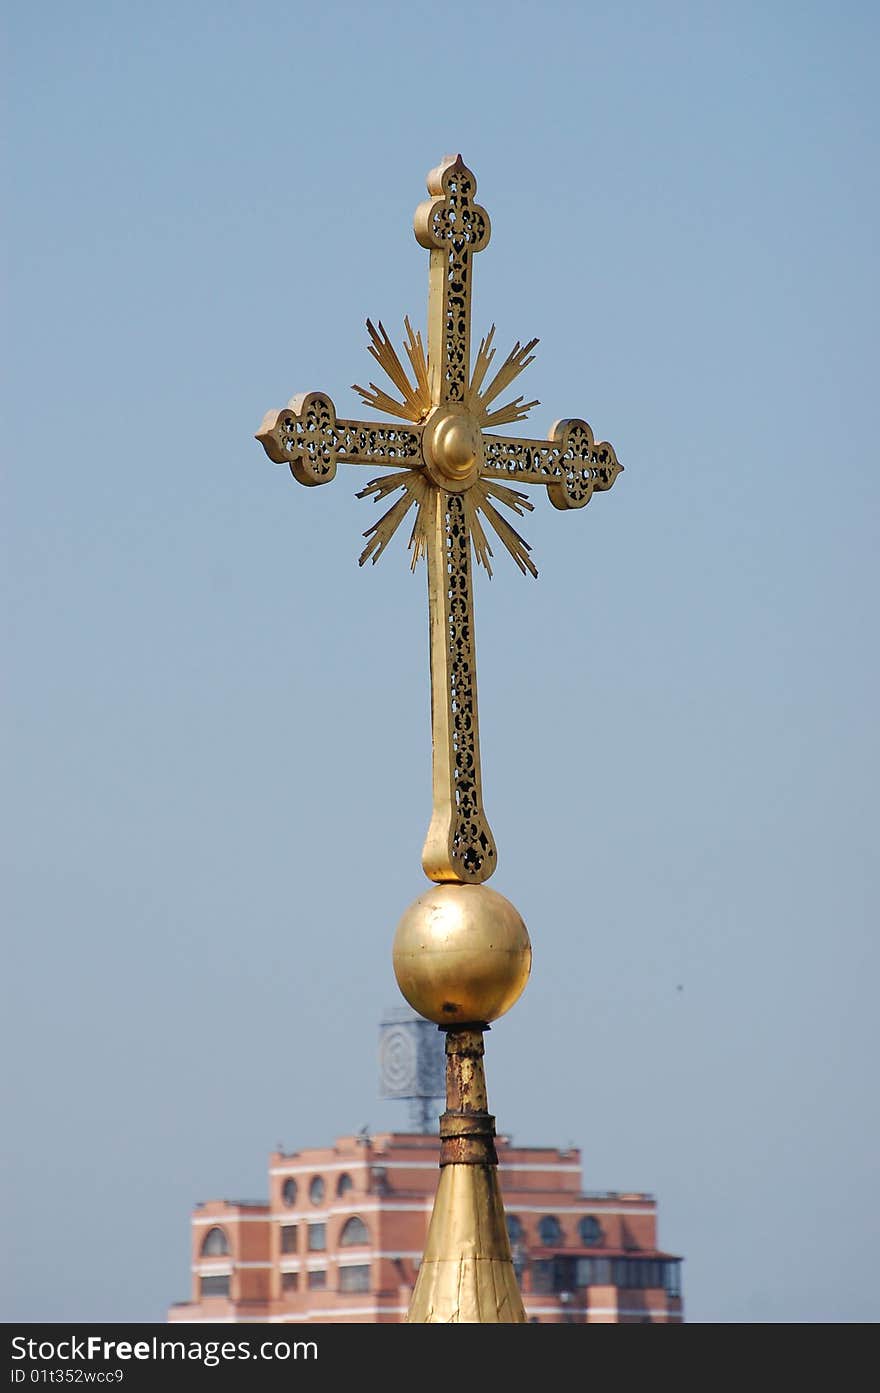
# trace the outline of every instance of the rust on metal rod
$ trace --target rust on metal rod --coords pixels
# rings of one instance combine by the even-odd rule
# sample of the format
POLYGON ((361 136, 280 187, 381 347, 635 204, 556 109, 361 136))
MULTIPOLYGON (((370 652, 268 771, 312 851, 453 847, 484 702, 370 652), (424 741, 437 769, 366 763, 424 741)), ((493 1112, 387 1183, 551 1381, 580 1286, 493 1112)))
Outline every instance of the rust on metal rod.
POLYGON ((483 1032, 489 1025, 473 1025, 446 1029, 446 1110, 440 1120, 440 1166, 459 1164, 498 1166, 495 1144, 495 1118, 487 1111, 487 1094, 483 1062, 484 1047, 483 1032))

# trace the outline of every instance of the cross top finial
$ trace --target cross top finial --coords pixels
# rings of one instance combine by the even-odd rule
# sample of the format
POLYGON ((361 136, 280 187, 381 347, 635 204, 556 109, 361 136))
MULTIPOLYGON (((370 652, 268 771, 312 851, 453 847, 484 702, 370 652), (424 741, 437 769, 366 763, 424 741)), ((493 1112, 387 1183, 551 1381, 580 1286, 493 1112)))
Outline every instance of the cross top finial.
POLYGON ((471 256, 487 246, 492 233, 488 212, 474 201, 476 178, 459 156, 448 158, 429 173, 426 188, 434 196, 418 205, 414 218, 414 231, 418 243, 431 252, 429 302, 434 312, 429 312, 428 359, 432 400, 436 403, 465 401, 470 364, 471 256))
POLYGON ((442 247, 451 236, 463 237, 472 251, 482 250, 488 243, 491 235, 491 226, 487 210, 473 202, 477 186, 476 178, 459 154, 448 156, 428 174, 426 181, 427 191, 434 196, 418 206, 414 219, 416 239, 427 248, 442 247))

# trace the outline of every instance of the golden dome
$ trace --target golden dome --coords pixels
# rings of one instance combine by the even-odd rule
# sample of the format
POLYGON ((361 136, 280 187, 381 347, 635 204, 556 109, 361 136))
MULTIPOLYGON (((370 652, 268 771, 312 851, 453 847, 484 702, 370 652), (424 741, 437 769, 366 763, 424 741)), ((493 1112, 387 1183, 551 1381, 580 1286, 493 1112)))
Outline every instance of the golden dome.
POLYGON ((494 1021, 511 1008, 524 990, 531 969, 531 948, 527 929, 515 907, 501 895, 485 885, 434 884, 406 910, 396 930, 393 948, 394 972, 402 994, 417 1013, 441 1026, 494 1021))

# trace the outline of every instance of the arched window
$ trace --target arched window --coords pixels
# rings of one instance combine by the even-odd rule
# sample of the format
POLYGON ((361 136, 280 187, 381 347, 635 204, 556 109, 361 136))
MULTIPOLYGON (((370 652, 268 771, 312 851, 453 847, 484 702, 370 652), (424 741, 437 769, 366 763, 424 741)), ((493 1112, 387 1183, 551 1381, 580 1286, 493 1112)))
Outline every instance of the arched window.
POLYGON ((369 1243, 369 1231, 360 1217, 354 1216, 347 1221, 341 1232, 339 1240, 340 1246, 351 1246, 369 1243))
POLYGON ((351 1175, 347 1173, 343 1173, 338 1177, 337 1188, 337 1196, 343 1196, 353 1188, 353 1181, 351 1175))
POLYGON ((603 1241, 603 1231, 597 1217, 590 1215, 581 1219, 578 1226, 580 1238, 584 1246, 599 1246, 603 1241))
POLYGON ((318 1205, 323 1201, 325 1193, 325 1182, 321 1176, 314 1176, 310 1182, 309 1191, 309 1197, 313 1205, 318 1205))
POLYGON ((506 1219, 508 1234, 511 1244, 521 1243, 524 1236, 523 1226, 521 1220, 515 1215, 508 1215, 506 1219))
POLYGON ((209 1229, 204 1238, 201 1248, 201 1255, 206 1256, 228 1255, 230 1251, 227 1235, 223 1229, 215 1226, 209 1229))
POLYGON ((295 1204, 297 1197, 297 1181, 292 1177, 288 1177, 283 1184, 281 1192, 282 1201, 286 1206, 291 1207, 295 1204))
POLYGON ((560 1244, 562 1240, 562 1233, 560 1223, 555 1216, 548 1215, 541 1218, 538 1227, 540 1243, 544 1246, 552 1246, 560 1244))

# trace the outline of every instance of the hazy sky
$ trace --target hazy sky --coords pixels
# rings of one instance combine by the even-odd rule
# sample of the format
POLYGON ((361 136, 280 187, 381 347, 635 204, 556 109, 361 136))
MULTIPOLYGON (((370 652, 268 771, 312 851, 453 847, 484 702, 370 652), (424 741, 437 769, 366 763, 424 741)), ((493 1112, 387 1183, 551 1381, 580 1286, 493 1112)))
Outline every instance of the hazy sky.
POLYGON ((5 1087, 4 1320, 157 1320, 189 1291, 189 1210, 198 1199, 264 1195, 267 1153, 409 1124, 404 1105, 378 1099, 377 1022, 400 1001, 390 964, 397 919, 426 886, 419 857, 431 809, 426 575, 410 576, 403 529, 374 570, 355 563, 377 505, 355 499, 361 472, 341 468, 332 487, 303 490, 252 439, 265 411, 310 387, 329 391, 341 415, 364 414, 349 383, 376 379, 363 320, 381 318, 398 344, 405 313, 424 328, 428 259, 410 229, 429 167, 461 150, 493 222, 492 245, 475 261, 475 340, 495 321, 499 348, 539 335, 538 358, 521 380, 538 436, 558 417, 583 416, 615 446, 626 473, 583 512, 558 513, 541 493, 524 525, 541 577, 524 579, 499 547, 495 579, 475 583, 484 797, 500 853, 494 887, 517 905, 533 937, 534 973, 522 1000, 486 1037, 490 1107, 516 1143, 580 1146, 586 1188, 655 1191, 662 1248, 682 1255, 689 1321, 876 1321, 878 1094, 877 1090, 878 82, 880 11, 871 3, 306 4, 111 3, 12 5, 7 16, 11 135, 5 181, 9 213, 4 835, 5 1087))

